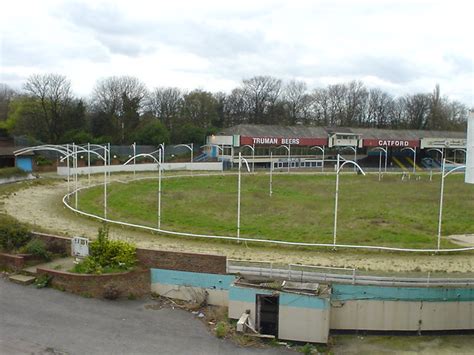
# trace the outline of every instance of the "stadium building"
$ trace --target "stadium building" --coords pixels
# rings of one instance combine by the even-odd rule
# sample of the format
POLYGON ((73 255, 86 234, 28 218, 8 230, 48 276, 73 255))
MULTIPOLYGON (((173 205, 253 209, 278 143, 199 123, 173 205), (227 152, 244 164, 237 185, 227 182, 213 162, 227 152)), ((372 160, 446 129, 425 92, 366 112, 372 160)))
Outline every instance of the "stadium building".
POLYGON ((421 168, 428 169, 438 169, 444 157, 452 164, 465 163, 466 155, 466 132, 411 130, 398 130, 367 128, 296 126, 287 127, 282 126, 242 124, 225 129, 218 133, 207 138, 206 154, 210 157, 225 161, 229 165, 237 163, 238 151, 257 167, 269 167, 271 153, 275 168, 287 168, 289 163, 291 169, 308 168, 320 168, 333 164, 338 153, 347 159, 355 160, 363 167, 378 167, 380 163, 389 168, 410 171, 421 168))

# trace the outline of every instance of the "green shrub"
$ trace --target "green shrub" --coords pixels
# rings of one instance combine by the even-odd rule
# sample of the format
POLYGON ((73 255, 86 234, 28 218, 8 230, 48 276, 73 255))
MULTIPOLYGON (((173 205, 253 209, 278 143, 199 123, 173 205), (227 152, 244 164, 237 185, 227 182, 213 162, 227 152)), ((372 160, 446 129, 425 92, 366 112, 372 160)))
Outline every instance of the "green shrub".
POLYGON ((219 321, 216 326, 215 331, 216 335, 218 338, 222 338, 226 337, 229 331, 229 326, 226 322, 222 321, 219 321))
POLYGON ((14 176, 24 176, 28 174, 24 171, 16 167, 10 167, 8 168, 1 168, 0 171, 0 178, 6 178, 14 176))
POLYGON ((48 286, 49 285, 52 278, 50 275, 46 274, 42 274, 35 280, 35 284, 37 288, 43 288, 48 286))
POLYGON ((9 252, 19 249, 24 246, 30 241, 32 237, 28 229, 22 224, 9 216, 5 215, 0 215, 0 249, 4 251, 9 252))
POLYGON ((41 155, 37 155, 35 158, 36 165, 39 166, 49 166, 53 164, 53 161, 52 161, 45 157, 41 155))
POLYGON ((105 273, 126 271, 134 267, 136 263, 136 247, 132 244, 122 241, 110 240, 108 237, 108 228, 105 226, 99 229, 98 238, 90 243, 89 246, 90 255, 74 267, 72 271, 79 273, 91 273, 100 274, 105 273))
POLYGON ((43 241, 39 239, 35 238, 31 240, 30 240, 27 245, 23 248, 27 253, 37 256, 45 260, 50 260, 51 258, 51 253, 46 249, 46 245, 44 241, 43 241))

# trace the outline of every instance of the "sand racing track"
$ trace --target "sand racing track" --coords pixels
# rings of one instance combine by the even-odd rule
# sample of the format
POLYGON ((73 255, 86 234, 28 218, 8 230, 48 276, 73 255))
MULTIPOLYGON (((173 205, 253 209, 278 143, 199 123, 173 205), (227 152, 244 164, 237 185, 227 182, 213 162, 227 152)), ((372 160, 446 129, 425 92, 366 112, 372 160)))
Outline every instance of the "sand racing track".
MULTIPOLYGON (((306 250, 277 246, 250 246, 228 242, 216 243, 215 241, 195 240, 188 238, 164 236, 111 225, 110 234, 113 238, 133 241, 137 246, 157 249, 226 255, 230 258, 235 259, 263 261, 270 261, 282 263, 297 263, 313 265, 345 267, 355 268, 361 270, 374 270, 388 272, 472 272, 474 268, 474 256, 472 252, 442 255, 418 254, 406 254, 387 252, 357 252, 349 250, 340 250, 336 252, 327 250, 306 250)), ((41 184, 26 187, 6 196, 1 197, 0 210, 13 216, 19 220, 31 224, 33 228, 47 232, 70 236, 82 235, 93 238, 97 233, 100 222, 79 216, 69 211, 61 202, 62 198, 67 191, 67 184, 61 180, 57 180, 49 184, 41 184)), ((472 236, 456 236, 463 246, 472 246, 472 236)), ((127 177, 116 175, 113 180, 127 179, 127 177)), ((88 183, 86 178, 82 183, 88 183)))

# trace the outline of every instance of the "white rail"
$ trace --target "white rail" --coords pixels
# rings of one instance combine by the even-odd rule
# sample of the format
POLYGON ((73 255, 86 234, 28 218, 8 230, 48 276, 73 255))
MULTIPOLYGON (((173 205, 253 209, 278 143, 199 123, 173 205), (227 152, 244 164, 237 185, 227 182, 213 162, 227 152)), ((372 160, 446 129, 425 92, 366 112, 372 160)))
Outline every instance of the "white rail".
MULTIPOLYGON (((247 242, 267 244, 293 246, 318 247, 335 249, 336 248, 370 250, 408 252, 412 252, 435 253, 444 252, 448 253, 474 250, 474 246, 470 247, 443 249, 429 248, 431 249, 405 248, 380 246, 324 243, 318 243, 296 242, 256 238, 248 238, 240 236, 239 238, 232 236, 213 235, 183 232, 169 230, 120 221, 106 218, 79 210, 68 203, 69 197, 82 190, 92 187, 102 185, 101 182, 96 184, 79 188, 63 196, 63 204, 70 210, 78 214, 109 223, 171 235, 178 236, 234 241, 237 242, 247 242)), ((192 175, 178 175, 163 177, 164 178, 189 177, 195 177, 216 175, 218 174, 196 174, 192 175)), ((135 180, 157 179, 156 178, 146 177, 135 180)))

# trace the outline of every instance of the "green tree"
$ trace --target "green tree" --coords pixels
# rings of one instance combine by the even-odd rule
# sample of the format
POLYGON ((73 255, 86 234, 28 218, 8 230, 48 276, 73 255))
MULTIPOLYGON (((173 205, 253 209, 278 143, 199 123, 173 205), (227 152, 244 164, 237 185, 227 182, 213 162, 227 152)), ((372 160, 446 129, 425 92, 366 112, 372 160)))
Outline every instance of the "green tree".
POLYGON ((168 131, 162 122, 155 118, 149 118, 141 123, 137 129, 134 135, 134 139, 137 144, 152 145, 157 146, 161 143, 169 144, 170 139, 170 135, 168 131))
POLYGON ((209 92, 198 90, 194 90, 184 96, 184 103, 182 111, 182 119, 184 123, 191 124, 199 127, 206 128, 211 127, 213 123, 218 121, 218 111, 217 113, 218 103, 214 96, 209 92))

